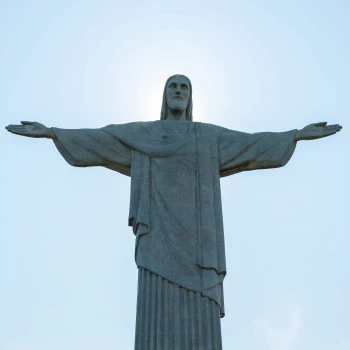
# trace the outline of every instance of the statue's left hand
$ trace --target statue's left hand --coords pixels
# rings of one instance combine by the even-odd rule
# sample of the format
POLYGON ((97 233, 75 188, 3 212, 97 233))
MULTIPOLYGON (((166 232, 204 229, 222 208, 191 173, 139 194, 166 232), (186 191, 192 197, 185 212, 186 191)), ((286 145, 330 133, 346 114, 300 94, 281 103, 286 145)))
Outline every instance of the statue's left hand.
POLYGON ((327 122, 321 122, 317 123, 314 123, 306 126, 302 129, 298 131, 296 137, 296 141, 303 140, 312 140, 329 136, 334 134, 342 129, 342 126, 341 126, 337 124, 331 125, 327 125, 327 122))

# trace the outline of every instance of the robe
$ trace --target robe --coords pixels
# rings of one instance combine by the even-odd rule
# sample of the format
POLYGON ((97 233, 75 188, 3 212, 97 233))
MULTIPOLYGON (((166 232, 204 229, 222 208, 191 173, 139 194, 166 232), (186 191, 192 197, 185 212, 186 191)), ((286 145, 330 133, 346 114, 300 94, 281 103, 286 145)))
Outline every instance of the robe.
POLYGON ((211 124, 186 121, 166 121, 138 122, 116 125, 110 125, 100 129, 83 129, 71 130, 52 128, 56 137, 54 141, 57 148, 68 163, 77 167, 102 166, 131 177, 131 187, 129 223, 136 237, 135 252, 135 259, 137 266, 153 273, 182 288, 201 294, 219 305, 221 318, 224 314, 223 281, 226 273, 223 222, 221 205, 220 178, 243 171, 281 167, 288 162, 294 151, 296 130, 278 133, 268 132, 250 134, 231 130, 211 124))

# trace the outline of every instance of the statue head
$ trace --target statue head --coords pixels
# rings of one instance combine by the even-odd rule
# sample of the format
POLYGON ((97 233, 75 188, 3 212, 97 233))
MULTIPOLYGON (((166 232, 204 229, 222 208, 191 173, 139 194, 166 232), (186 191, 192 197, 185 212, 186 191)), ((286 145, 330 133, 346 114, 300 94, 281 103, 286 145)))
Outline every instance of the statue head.
POLYGON ((161 111, 161 120, 166 120, 168 115, 169 108, 173 110, 185 110, 185 117, 187 121, 192 121, 192 87, 191 82, 188 77, 183 75, 177 74, 168 78, 165 84, 161 111))

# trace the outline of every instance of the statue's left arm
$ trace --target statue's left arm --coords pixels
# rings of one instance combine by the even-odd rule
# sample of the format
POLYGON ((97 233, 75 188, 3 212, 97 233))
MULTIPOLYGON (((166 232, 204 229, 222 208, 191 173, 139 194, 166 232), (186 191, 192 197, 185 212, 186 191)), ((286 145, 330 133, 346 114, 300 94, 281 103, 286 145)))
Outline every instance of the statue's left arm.
POLYGON ((329 125, 325 122, 308 125, 300 130, 293 130, 279 133, 271 132, 266 132, 251 134, 225 129, 221 133, 219 139, 220 167, 220 172, 221 176, 228 176, 239 172, 244 171, 282 167, 289 161, 295 149, 297 141, 304 140, 311 140, 329 136, 341 130, 341 126, 337 125, 329 125))

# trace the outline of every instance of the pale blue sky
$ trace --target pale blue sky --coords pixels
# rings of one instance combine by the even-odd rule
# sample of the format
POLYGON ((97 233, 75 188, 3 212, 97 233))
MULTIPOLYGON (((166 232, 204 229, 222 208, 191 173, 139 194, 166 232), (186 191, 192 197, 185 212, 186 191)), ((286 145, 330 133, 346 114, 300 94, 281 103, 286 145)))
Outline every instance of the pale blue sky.
POLYGON ((105 350, 133 348, 137 273, 133 259, 134 239, 127 222, 129 201, 129 178, 102 168, 77 169, 66 164, 50 141, 23 138, 7 133, 3 126, 23 120, 37 120, 49 126, 68 128, 94 127, 140 120, 155 120, 159 118, 163 85, 167 77, 175 73, 187 74, 192 81, 194 92, 194 119, 248 132, 290 130, 323 120, 344 125, 343 132, 330 138, 311 142, 301 142, 289 164, 283 169, 245 173, 223 179, 222 184, 228 275, 225 282, 226 316, 222 322, 224 348, 238 350, 346 350, 350 348, 349 166, 347 162, 349 157, 350 27, 350 3, 346 1, 189 1, 31 1, 0 1, 0 110, 2 129, 0 139, 1 170, 0 281, 0 350, 105 350))

